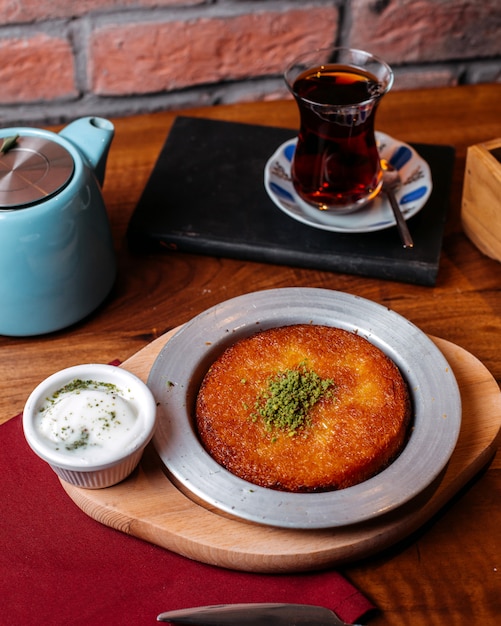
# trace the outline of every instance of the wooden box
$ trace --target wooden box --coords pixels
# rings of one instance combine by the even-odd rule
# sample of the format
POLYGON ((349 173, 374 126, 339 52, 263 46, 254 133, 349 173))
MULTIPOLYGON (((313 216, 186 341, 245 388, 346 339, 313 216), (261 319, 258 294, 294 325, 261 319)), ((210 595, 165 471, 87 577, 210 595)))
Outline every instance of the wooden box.
POLYGON ((470 239, 483 253, 492 258, 501 261, 501 137, 481 144, 470 146, 467 151, 464 185, 463 189, 461 218, 464 231, 470 239))

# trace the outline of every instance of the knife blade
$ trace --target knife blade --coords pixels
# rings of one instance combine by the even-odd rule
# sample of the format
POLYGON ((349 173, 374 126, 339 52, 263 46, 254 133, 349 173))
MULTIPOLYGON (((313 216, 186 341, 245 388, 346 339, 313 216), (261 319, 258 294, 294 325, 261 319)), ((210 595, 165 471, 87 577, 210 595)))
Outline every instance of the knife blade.
POLYGON ((224 604, 189 608, 164 612, 157 616, 157 621, 205 626, 349 626, 344 622, 331 610, 321 606, 298 604, 274 603, 246 603, 244 604, 224 604))

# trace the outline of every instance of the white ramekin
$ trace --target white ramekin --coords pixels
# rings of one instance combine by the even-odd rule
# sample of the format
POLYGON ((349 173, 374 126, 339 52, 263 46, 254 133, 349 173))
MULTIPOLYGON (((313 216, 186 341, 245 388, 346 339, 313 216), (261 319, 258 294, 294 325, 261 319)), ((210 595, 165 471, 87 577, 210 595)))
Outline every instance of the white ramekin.
POLYGON ((149 388, 135 375, 120 367, 101 364, 84 364, 64 369, 55 373, 39 384, 30 395, 26 403, 23 414, 23 428, 25 437, 32 450, 41 458, 48 463, 56 474, 68 483, 82 488, 97 489, 111 486, 125 479, 137 466, 145 448, 153 436, 156 422, 156 402, 149 388), (96 381, 113 384, 120 388, 130 390, 131 401, 135 405, 140 426, 137 437, 122 449, 111 451, 106 461, 94 464, 83 458, 55 450, 35 426, 35 419, 46 399, 51 397, 54 393, 75 379, 96 381))

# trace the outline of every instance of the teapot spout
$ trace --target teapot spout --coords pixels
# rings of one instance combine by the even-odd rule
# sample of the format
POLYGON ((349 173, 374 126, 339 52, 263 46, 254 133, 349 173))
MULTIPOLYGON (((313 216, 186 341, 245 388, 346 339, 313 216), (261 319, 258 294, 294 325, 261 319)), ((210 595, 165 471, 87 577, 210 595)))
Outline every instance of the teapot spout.
POLYGON ((109 150, 114 134, 114 126, 110 121, 99 117, 85 117, 74 121, 61 130, 59 135, 70 141, 83 155, 88 161, 101 187, 103 185, 107 158, 109 150))

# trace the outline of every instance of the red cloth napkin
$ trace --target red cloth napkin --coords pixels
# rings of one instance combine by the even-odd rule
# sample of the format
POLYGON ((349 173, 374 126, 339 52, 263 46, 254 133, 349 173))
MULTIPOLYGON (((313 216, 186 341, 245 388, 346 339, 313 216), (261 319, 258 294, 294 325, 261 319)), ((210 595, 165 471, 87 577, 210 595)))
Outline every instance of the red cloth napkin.
POLYGON ((132 626, 155 624, 157 614, 168 610, 193 606, 235 602, 290 602, 323 605, 333 610, 346 622, 355 622, 375 606, 336 571, 278 575, 251 574, 226 570, 193 561, 100 524, 83 513, 65 493, 53 471, 29 449, 24 437, 19 416, 0 426, 0 623, 4 626, 17 626, 33 623, 49 626, 83 625, 132 626))

